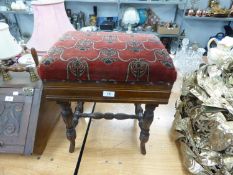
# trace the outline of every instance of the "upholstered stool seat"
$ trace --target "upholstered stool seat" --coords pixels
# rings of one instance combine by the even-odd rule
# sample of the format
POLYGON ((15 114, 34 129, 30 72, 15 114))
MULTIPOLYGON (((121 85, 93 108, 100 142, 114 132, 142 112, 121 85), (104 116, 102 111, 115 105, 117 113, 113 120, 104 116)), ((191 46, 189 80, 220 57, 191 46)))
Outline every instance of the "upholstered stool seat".
POLYGON ((88 113, 83 115, 83 102, 87 101, 102 102, 134 103, 136 107, 136 115, 102 114, 91 114, 89 116, 96 119, 105 118, 115 118, 119 119, 134 118, 139 119, 139 125, 142 130, 140 136, 142 153, 145 154, 145 144, 148 140, 149 136, 149 127, 153 120, 153 110, 160 104, 167 104, 173 83, 176 79, 176 72, 172 60, 163 45, 157 37, 153 35, 139 34, 129 34, 114 32, 109 33, 105 32, 86 33, 78 32, 68 32, 50 49, 40 65, 38 67, 39 74, 44 83, 44 95, 49 100, 55 100, 61 105, 63 118, 66 124, 67 130, 67 136, 71 143, 70 152, 74 152, 75 128, 80 117, 88 117, 88 113), (70 107, 71 101, 78 101, 78 105, 74 114, 70 107), (140 105, 142 103, 146 103, 145 113, 140 105))
POLYGON ((41 65, 39 70, 42 80, 65 80, 74 81, 78 80, 91 81, 101 81, 132 82, 150 82, 154 83, 161 82, 166 82, 173 83, 176 78, 176 73, 170 57, 166 50, 158 38, 152 35, 132 34, 130 35, 122 33, 108 33, 106 32, 96 33, 68 32, 49 50, 48 54, 41 65))

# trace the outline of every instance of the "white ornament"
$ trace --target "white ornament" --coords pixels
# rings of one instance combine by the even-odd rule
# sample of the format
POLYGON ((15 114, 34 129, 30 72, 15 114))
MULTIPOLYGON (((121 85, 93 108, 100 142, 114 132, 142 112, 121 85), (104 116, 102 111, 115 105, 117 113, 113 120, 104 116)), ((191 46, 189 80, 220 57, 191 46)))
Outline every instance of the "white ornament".
POLYGON ((194 50, 190 47, 188 47, 189 43, 189 39, 188 38, 184 38, 182 42, 182 46, 181 50, 177 51, 177 53, 174 58, 174 64, 178 71, 184 76, 191 73, 199 68, 199 65, 202 63, 204 63, 203 58, 202 58, 205 51, 205 49, 201 48, 197 49, 197 51, 194 50))

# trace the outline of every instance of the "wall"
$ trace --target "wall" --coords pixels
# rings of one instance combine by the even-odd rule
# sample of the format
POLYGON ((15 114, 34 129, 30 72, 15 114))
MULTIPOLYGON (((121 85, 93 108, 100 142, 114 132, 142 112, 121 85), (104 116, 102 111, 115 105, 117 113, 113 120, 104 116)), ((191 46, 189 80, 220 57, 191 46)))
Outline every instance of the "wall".
MULTIPOLYGON (((228 24, 228 22, 214 21, 209 21, 189 20, 183 20, 183 25, 185 29, 185 32, 188 38, 193 42, 198 43, 203 47, 205 47, 209 37, 214 35, 219 32, 224 32, 224 25, 228 24)), ((85 15, 93 14, 93 7, 95 4, 98 8, 98 16, 117 16, 117 5, 110 3, 90 3, 70 2, 66 2, 66 8, 70 9, 74 12, 78 12, 81 10, 87 14, 85 15)), ((140 8, 149 7, 153 8, 156 13, 160 16, 161 20, 166 21, 173 21, 175 16, 174 17, 175 11, 175 5, 135 5, 135 7, 140 8)), ((31 33, 33 29, 33 17, 29 15, 22 15, 18 17, 23 34, 24 33, 31 33)), ((205 9, 208 5, 208 0, 200 0, 196 8, 205 9)), ((231 0, 220 0, 222 7, 230 8, 231 0)), ((179 10, 178 17, 178 22, 181 23, 183 14, 182 10, 179 10)), ((122 11, 128 6, 122 6, 122 11)), ((190 3, 187 5, 190 6, 190 3)))

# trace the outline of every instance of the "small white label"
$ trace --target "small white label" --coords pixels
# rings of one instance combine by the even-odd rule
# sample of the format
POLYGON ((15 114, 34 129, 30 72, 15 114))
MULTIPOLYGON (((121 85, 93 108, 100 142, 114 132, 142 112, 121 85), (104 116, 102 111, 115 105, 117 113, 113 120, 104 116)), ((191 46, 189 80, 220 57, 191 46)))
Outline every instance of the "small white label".
POLYGON ((18 96, 19 94, 19 92, 18 91, 14 91, 13 94, 13 96, 18 96))
POLYGON ((5 99, 6 102, 13 102, 14 97, 12 96, 6 96, 5 99))
POLYGON ((103 91, 103 97, 115 97, 115 92, 113 91, 103 91))

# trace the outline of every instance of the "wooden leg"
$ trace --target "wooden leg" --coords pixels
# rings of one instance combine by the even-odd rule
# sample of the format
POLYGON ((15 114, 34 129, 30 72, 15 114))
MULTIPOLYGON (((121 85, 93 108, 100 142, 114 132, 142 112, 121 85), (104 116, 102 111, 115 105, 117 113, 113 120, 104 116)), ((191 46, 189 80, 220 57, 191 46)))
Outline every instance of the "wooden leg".
POLYGON ((142 119, 143 115, 143 110, 141 106, 141 104, 135 104, 135 113, 139 120, 140 121, 142 119))
POLYGON ((83 113, 84 107, 84 102, 80 101, 78 101, 77 104, 77 110, 81 113, 83 113))
POLYGON ((150 127, 153 121, 154 116, 154 112, 155 108, 159 105, 150 104, 146 104, 145 107, 145 111, 142 118, 140 119, 139 120, 139 125, 141 129, 140 136, 140 142, 141 140, 140 146, 141 152, 144 156, 146 153, 145 143, 148 142, 149 138, 149 133, 150 127))
POLYGON ((62 117, 66 125, 66 134, 67 138, 70 142, 70 145, 69 152, 72 153, 74 152, 75 146, 76 133, 75 128, 73 124, 73 115, 71 107, 71 104, 68 102, 58 102, 59 106, 60 105, 62 112, 61 110, 62 117))
POLYGON ((79 120, 79 114, 82 113, 83 113, 84 103, 85 102, 78 101, 77 104, 77 106, 76 106, 73 118, 73 125, 75 128, 78 124, 79 120))

